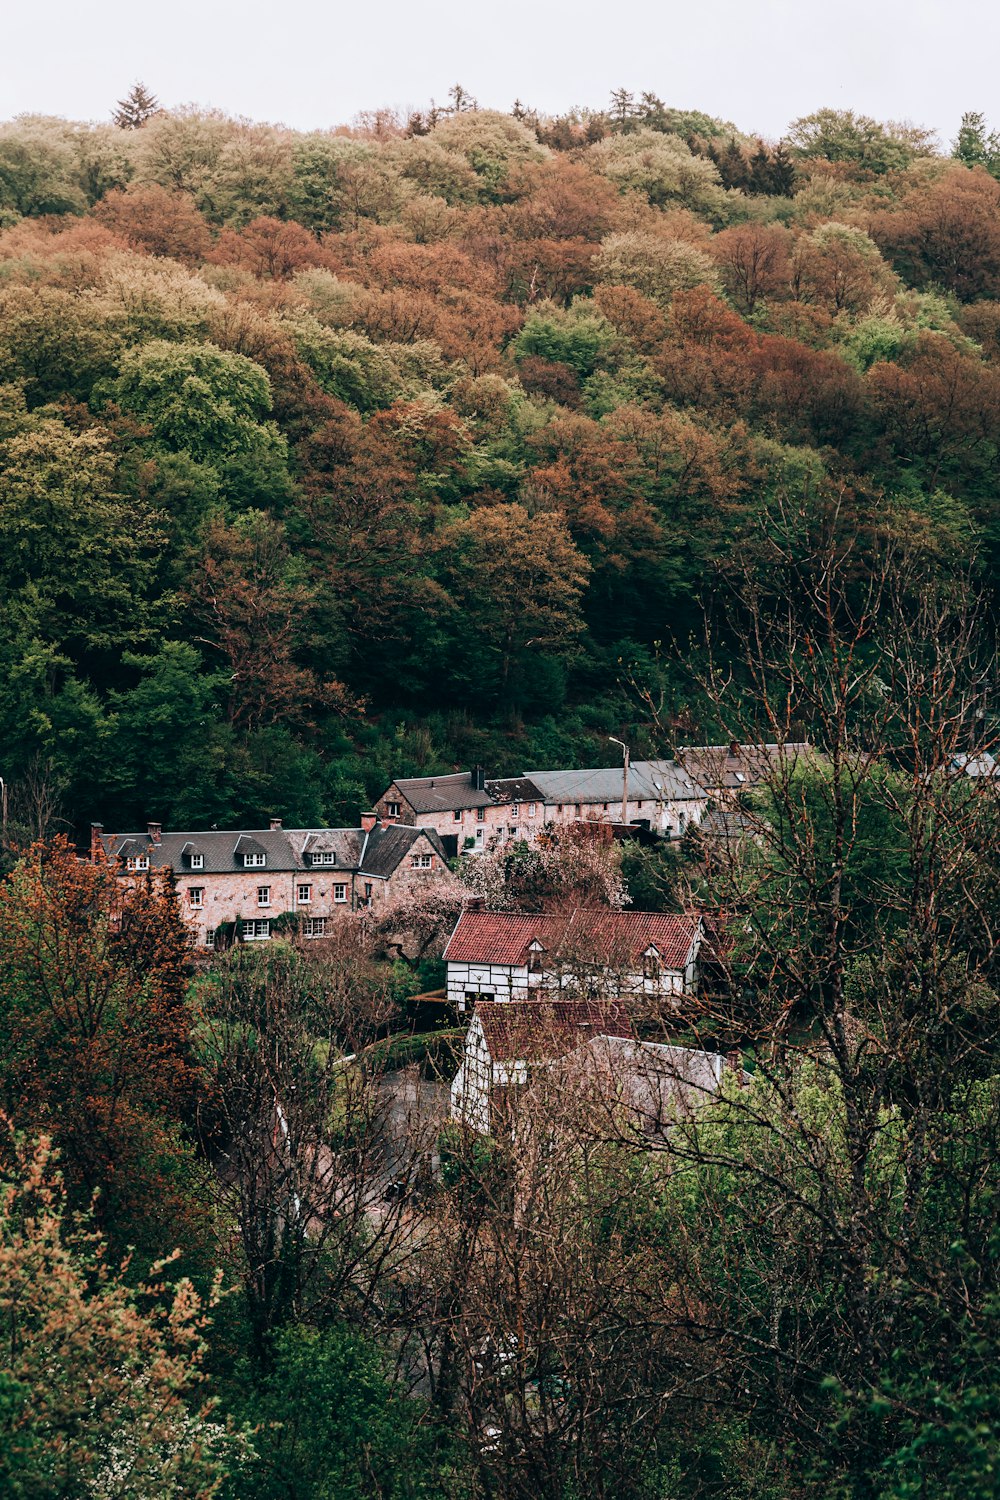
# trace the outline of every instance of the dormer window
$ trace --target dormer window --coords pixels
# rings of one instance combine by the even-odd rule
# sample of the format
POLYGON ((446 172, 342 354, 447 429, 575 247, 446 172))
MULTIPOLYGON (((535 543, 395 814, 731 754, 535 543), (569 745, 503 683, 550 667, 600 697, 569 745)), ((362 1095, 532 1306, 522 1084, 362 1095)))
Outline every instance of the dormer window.
POLYGON ((244 868, 260 868, 266 866, 266 853, 248 852, 243 855, 244 868))
POLYGON ((322 851, 314 851, 311 855, 311 864, 314 866, 324 866, 331 867, 336 865, 337 861, 336 853, 334 851, 324 850, 322 851))
POLYGON ((543 958, 544 950, 541 944, 535 938, 529 946, 528 951, 528 970, 529 974, 540 974, 543 970, 543 958))
POLYGON ((660 957, 655 948, 649 948, 643 956, 643 977, 648 980, 658 980, 660 976, 660 957))
POLYGON ((190 868, 193 870, 201 870, 204 866, 204 856, 199 853, 192 853, 190 857, 190 868))
POLYGON ((149 859, 148 855, 142 854, 130 857, 126 861, 126 867, 129 871, 136 872, 143 872, 149 870, 149 859))

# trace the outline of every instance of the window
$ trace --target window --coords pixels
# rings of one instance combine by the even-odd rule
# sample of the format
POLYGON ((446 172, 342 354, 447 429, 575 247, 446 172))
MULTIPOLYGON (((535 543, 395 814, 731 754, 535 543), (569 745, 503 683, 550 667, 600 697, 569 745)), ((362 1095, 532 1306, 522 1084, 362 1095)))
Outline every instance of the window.
POLYGON ((660 976, 660 962, 658 956, 654 953, 646 953, 643 959, 643 975, 646 980, 657 980, 660 976))
POLYGON ((484 829, 480 827, 476 829, 475 841, 478 848, 482 848, 484 843, 484 829))
POLYGON ((373 884, 370 882, 366 882, 364 886, 364 895, 366 902, 370 903, 373 895, 373 884))
POLYGON ((199 870, 204 868, 204 856, 201 854, 192 854, 190 857, 190 868, 193 870, 199 870))
POLYGON ((204 930, 203 937, 203 945, 207 948, 214 949, 215 945, 216 932, 214 928, 209 927, 204 930))
POLYGON ((303 920, 303 937, 308 938, 317 938, 327 936, 327 917, 308 917, 303 920))
POLYGON ((137 872, 148 871, 149 867, 149 860, 148 855, 139 855, 127 859, 126 866, 128 870, 137 872))
POLYGON ((244 941, 261 941, 270 939, 270 921, 266 919, 244 919, 241 924, 242 936, 244 941))
POLYGON ((532 802, 528 804, 528 817, 536 817, 536 804, 532 802))
POLYGON ((311 884, 298 884, 297 889, 297 899, 300 904, 310 903, 311 899, 311 894, 312 888, 311 884))
POLYGON ((532 974, 538 974, 542 972, 543 965, 542 948, 533 948, 529 950, 528 972, 532 974))
POLYGON ((516 818, 518 816, 519 808, 519 804, 515 802, 511 804, 510 815, 516 818))
POLYGON ((476 809, 476 818, 477 822, 481 822, 485 821, 485 808, 481 807, 476 809))
POLYGON ((463 813, 461 809, 455 809, 453 813, 453 817, 455 821, 462 822, 463 813))
POLYGON ((605 802, 603 804, 603 811, 607 811, 609 807, 609 803, 605 802))
POLYGON ((411 868, 424 870, 432 868, 433 856, 430 854, 415 854, 411 856, 411 868))
POLYGON ((558 804, 557 809, 557 813, 562 814, 563 812, 563 804, 558 804))
POLYGON ((347 885, 342 883, 333 885, 333 899, 335 903, 345 903, 347 899, 347 885))
POLYGON ((397 818, 400 814, 400 803, 397 801, 388 801, 386 805, 386 815, 391 818, 397 818))
POLYGON ((204 887, 190 887, 188 893, 190 905, 194 908, 202 908, 204 904, 204 887))
POLYGON ((580 818, 582 814, 582 805, 578 803, 575 806, 575 813, 577 818, 580 818))
POLYGON ((257 903, 259 907, 266 907, 271 905, 271 890, 270 886, 262 886, 257 888, 257 903))
POLYGON ((679 815, 679 831, 682 836, 685 830, 686 816, 683 811, 679 815))
POLYGON ((264 867, 266 864, 266 853, 245 853, 243 857, 244 867, 264 867))
POLYGON ((516 826, 511 826, 509 829, 509 836, 511 840, 516 840, 518 836, 518 830, 516 826))
POLYGON ((332 851, 314 851, 311 856, 311 863, 315 866, 334 866, 336 863, 336 853, 332 851))

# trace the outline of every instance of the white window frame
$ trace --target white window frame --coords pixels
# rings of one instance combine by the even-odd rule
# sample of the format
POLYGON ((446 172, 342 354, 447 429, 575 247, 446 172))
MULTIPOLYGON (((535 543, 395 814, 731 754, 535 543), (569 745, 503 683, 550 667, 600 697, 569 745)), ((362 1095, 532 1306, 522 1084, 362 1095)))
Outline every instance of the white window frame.
POLYGON ((203 947, 210 949, 215 949, 216 931, 214 927, 205 927, 203 935, 203 947))
POLYGON ((327 925, 328 919, 325 915, 317 917, 308 917, 303 919, 303 936, 307 939, 327 936, 327 925))
POLYGON ((194 909, 203 909, 205 887, 188 887, 188 894, 190 906, 194 909))
POLYGON ((243 855, 244 868, 261 868, 266 867, 266 854, 248 852, 243 855))
POLYGON ((486 811, 485 807, 478 807, 476 810, 476 819, 477 823, 481 823, 485 822, 486 816, 486 811))
POLYGON ((433 855, 428 853, 416 853, 411 856, 411 868, 422 870, 430 870, 433 866, 433 855))
POLYGON ((270 939, 270 928, 271 924, 269 919, 241 919, 241 934, 244 942, 253 941, 265 941, 270 939))
POLYGON ((536 802, 529 802, 527 812, 529 818, 532 818, 536 816, 536 802))
POLYGON ((400 803, 397 801, 388 801, 386 804, 386 816, 392 818, 396 818, 400 816, 400 803))
POLYGON ((257 888, 257 904, 259 908, 269 908, 271 905, 271 887, 269 886, 261 886, 257 888))
POLYGON ((312 887, 311 883, 297 883, 297 900, 299 904, 309 904, 312 899, 312 887))
POLYGON ((335 867, 337 862, 336 852, 327 850, 325 851, 314 851, 311 855, 311 862, 313 866, 331 867, 335 867))
POLYGON ((202 870, 204 867, 204 856, 201 854, 192 854, 190 857, 190 868, 193 870, 202 870))
POLYGON ((126 864, 127 869, 132 872, 145 872, 149 870, 149 859, 148 855, 140 855, 127 858, 126 864))
POLYGON ((346 883, 338 883, 333 885, 333 901, 338 904, 343 904, 347 902, 347 890, 348 888, 346 883))

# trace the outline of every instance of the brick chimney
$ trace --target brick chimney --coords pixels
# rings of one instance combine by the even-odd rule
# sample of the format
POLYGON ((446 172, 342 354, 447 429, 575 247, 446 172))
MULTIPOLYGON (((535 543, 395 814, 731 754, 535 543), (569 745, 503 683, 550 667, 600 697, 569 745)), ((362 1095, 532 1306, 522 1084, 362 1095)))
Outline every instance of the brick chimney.
POLYGON ((485 788, 485 773, 484 768, 481 764, 477 764, 472 768, 471 775, 471 784, 474 791, 482 792, 485 788))
POLYGON ((158 845, 161 840, 161 823, 151 821, 147 823, 147 832, 150 842, 154 845, 158 845))
POLYGON ((361 814, 360 825, 363 832, 368 833, 372 832, 379 820, 376 812, 373 811, 361 814))
POLYGON ((271 832, 281 831, 282 827, 282 818, 271 816, 269 825, 271 832))
POLYGON ((738 758, 740 754, 741 748, 740 743, 734 740, 730 742, 729 751, 730 756, 734 758, 738 758))
POLYGON ((104 858, 105 853, 102 841, 103 829, 103 824, 99 822, 91 822, 90 852, 91 861, 95 863, 104 858))

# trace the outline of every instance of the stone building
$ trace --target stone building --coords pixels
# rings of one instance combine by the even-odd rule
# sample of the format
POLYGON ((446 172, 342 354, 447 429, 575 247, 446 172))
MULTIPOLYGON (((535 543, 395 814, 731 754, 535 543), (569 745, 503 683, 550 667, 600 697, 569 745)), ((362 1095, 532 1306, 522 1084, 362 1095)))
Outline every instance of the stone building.
POLYGON ((394 825, 368 814, 357 829, 284 829, 277 818, 264 830, 204 830, 165 833, 157 823, 148 823, 145 833, 106 834, 101 824, 92 824, 91 857, 112 862, 124 878, 137 877, 150 870, 171 870, 182 911, 196 945, 212 949, 219 927, 232 928, 241 941, 265 941, 283 931, 294 931, 309 939, 326 936, 331 922, 345 913, 370 910, 375 914, 455 883, 440 840, 434 830, 394 825))
POLYGON ((440 776, 396 779, 375 804, 379 816, 402 824, 435 829, 450 855, 479 852, 495 841, 534 840, 545 829, 584 822, 621 823, 624 797, 627 824, 646 829, 661 837, 680 837, 704 815, 709 796, 679 765, 670 761, 643 761, 630 764, 626 781, 623 767, 560 771, 534 771, 512 778, 487 778, 482 768, 440 776))

